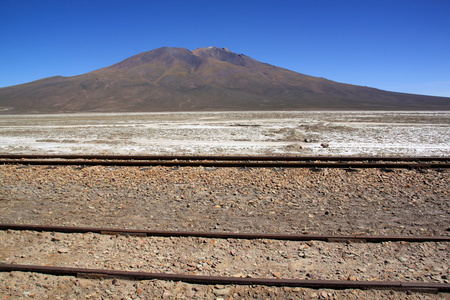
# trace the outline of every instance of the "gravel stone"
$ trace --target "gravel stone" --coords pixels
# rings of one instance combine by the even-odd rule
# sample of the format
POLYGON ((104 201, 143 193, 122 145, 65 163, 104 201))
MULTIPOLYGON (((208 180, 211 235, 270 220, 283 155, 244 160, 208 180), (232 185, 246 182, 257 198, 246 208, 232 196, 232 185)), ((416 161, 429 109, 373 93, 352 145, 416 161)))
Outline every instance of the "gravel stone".
MULTIPOLYGON (((245 172, 235 168, 218 168, 213 171, 202 168, 186 167, 176 169, 160 167, 141 169, 137 167, 123 167, 113 168, 98 166, 82 168, 67 166, 48 169, 44 166, 19 167, 3 164, 0 168, 0 223, 9 223, 164 230, 312 234, 429 235, 448 235, 450 171, 394 170, 388 173, 374 169, 362 169, 357 172, 335 169, 323 169, 318 172, 307 169, 285 169, 247 168, 245 172)), ((377 280, 448 283, 450 260, 449 243, 417 243, 395 242, 371 243, 343 243, 337 242, 216 239, 189 237, 147 237, 102 235, 90 233, 76 234, 8 230, 0 232, 0 262, 5 263, 26 264, 221 276, 342 280, 377 280)), ((208 286, 165 281, 132 281, 121 279, 93 279, 18 272, 0 273, 0 295, 16 299, 24 298, 53 299, 56 291, 60 299, 184 299, 213 299, 220 297, 227 299, 363 299, 444 299, 446 294, 405 293, 400 291, 352 290, 320 290, 256 286, 208 286)))

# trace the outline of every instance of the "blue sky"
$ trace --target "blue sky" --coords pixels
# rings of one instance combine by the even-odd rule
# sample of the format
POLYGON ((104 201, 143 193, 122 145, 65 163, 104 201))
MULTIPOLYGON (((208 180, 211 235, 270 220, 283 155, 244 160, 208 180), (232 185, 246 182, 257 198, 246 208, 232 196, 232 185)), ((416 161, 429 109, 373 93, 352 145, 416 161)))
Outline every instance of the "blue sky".
POLYGON ((373 87, 391 91, 444 96, 450 96, 450 0, 442 0, 238 0, 217 1, 190 0, 0 0, 0 87, 24 83, 43 78, 57 75, 68 76, 78 75, 111 65, 135 54, 165 46, 193 49, 210 46, 226 47, 235 52, 244 54, 260 61, 309 75, 321 77, 340 82, 373 87))

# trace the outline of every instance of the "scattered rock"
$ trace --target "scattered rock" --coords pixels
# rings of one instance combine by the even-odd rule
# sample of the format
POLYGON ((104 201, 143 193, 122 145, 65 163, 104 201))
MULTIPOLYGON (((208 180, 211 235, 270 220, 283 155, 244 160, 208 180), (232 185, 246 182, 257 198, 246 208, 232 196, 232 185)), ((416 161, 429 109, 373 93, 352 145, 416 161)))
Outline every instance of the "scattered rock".
POLYGON ((281 273, 277 272, 273 272, 272 274, 274 277, 281 278, 281 273))
POLYGON ((172 297, 173 294, 168 290, 164 290, 163 294, 162 295, 162 299, 170 299, 168 298, 172 297))
POLYGON ((120 286, 120 284, 119 280, 115 279, 113 279, 112 282, 113 285, 116 286, 120 286))
POLYGON ((299 151, 303 149, 303 147, 299 144, 293 144, 286 146, 286 150, 289 151, 299 151))
POLYGON ((214 294, 221 296, 225 296, 230 294, 231 290, 229 287, 225 287, 227 288, 216 289, 214 290, 214 294))
MULTIPOLYGON (((4 164, 0 169, 0 208, 11 213, 1 215, 2 223, 19 223, 23 220, 33 220, 33 223, 98 227, 137 228, 145 226, 159 230, 288 233, 301 234, 446 235, 448 227, 444 208, 450 187, 449 172, 434 172, 420 173, 414 170, 396 170, 390 173, 369 169, 352 174, 344 170, 324 168, 319 174, 308 169, 267 169, 247 168, 245 173, 233 168, 217 168, 213 173, 201 168, 171 168, 155 167, 144 171, 131 167, 106 168, 92 167, 79 170, 73 167, 61 167, 51 170, 36 166, 21 170, 4 164)), ((330 243, 319 241, 236 240, 224 239, 112 236, 91 233, 73 234, 8 230, 0 232, 2 259, 5 263, 48 265, 63 265, 69 267, 127 270, 151 272, 184 273, 211 276, 231 276, 265 278, 279 277, 336 280, 371 280, 448 282, 447 267, 449 247, 446 243, 411 243, 391 242, 378 244, 330 243)), ((77 298, 70 295, 100 295, 107 298, 113 295, 123 298, 170 299, 189 294, 192 299, 234 299, 257 298, 255 293, 274 299, 287 299, 293 294, 293 288, 226 286, 216 287, 146 280, 138 283, 128 280, 69 279, 55 276, 14 272, 0 274, 0 290, 14 298, 14 289, 35 298, 55 290, 61 291, 61 298, 77 298)), ((390 298, 380 291, 358 291, 358 298, 390 298)), ((309 299, 313 293, 323 298, 322 290, 299 289, 296 297, 309 299)), ((344 291, 327 291, 327 298, 345 298, 344 291)))

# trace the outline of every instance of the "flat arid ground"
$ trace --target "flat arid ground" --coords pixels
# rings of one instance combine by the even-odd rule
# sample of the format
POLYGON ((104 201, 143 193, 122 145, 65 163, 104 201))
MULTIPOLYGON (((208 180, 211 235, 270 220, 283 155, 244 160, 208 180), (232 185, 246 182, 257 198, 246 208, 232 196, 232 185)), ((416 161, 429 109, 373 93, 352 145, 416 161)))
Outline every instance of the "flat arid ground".
MULTIPOLYGON (((399 169, 395 170, 369 169, 214 168, 198 167, 33 166, 25 165, 0 165, 0 223, 148 229, 153 230, 236 232, 255 233, 448 236, 450 232, 450 170, 399 169)), ((0 117, 0 153, 25 154, 199 154, 421 156, 450 156, 450 112, 230 112, 216 113, 96 114, 5 116, 0 117)), ((448 284, 450 279, 450 246, 448 242, 426 242, 422 243, 388 242, 368 244, 335 242, 216 239, 188 237, 128 237, 93 234, 71 234, 5 230, 0 232, 0 263, 26 264, 215 276, 333 280, 390 281, 448 284)), ((263 286, 207 285, 155 280, 91 279, 24 272, 0 272, 0 295, 14 299, 211 299, 447 299, 449 294, 385 290, 342 290, 263 286)))
POLYGON ((6 115, 0 117, 0 153, 39 154, 166 154, 223 154, 278 155, 282 154, 299 155, 356 155, 379 156, 448 156, 450 152, 450 112, 215 112, 213 113, 140 113, 29 115, 6 115), (321 147, 325 142, 329 147, 321 147))

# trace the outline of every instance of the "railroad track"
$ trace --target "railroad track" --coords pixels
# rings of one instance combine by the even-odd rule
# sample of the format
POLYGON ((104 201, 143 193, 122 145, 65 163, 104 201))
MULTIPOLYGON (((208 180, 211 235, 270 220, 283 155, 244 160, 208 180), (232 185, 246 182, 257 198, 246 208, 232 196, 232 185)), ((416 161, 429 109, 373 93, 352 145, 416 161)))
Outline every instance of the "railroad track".
MULTIPOLYGON (((48 266, 36 265, 12 264, 0 263, 0 272, 6 272, 19 271, 40 273, 61 276, 72 276, 92 278, 124 278, 132 280, 161 280, 178 281, 195 284, 210 285, 258 285, 282 287, 299 287, 317 289, 379 289, 442 293, 450 293, 450 284, 445 283, 425 282, 374 281, 338 280, 319 280, 275 278, 257 278, 225 276, 212 276, 126 271, 103 269, 48 266)), ((209 233, 158 231, 123 229, 56 226, 50 226, 15 224, 0 224, 0 230, 13 230, 42 231, 69 233, 88 233, 86 232, 114 235, 181 237, 197 237, 227 239, 276 239, 297 241, 316 240, 329 242, 344 241, 373 242, 399 241, 410 242, 433 242, 446 243, 450 242, 450 237, 446 236, 439 237, 423 236, 380 236, 376 237, 364 236, 327 236, 263 234, 209 233)))
POLYGON ((178 167, 189 166, 194 167, 198 166, 209 167, 249 167, 256 168, 260 167, 271 168, 344 168, 350 169, 367 168, 394 169, 435 169, 442 170, 450 167, 450 158, 446 157, 335 157, 291 156, 169 156, 165 155, 161 156, 155 155, 151 156, 103 155, 0 155, 0 164, 46 165, 79 165, 90 166, 94 165, 113 166, 167 166, 178 167))
MULTIPOLYGON (((77 165, 86 166, 93 165, 116 166, 171 166, 236 167, 243 168, 247 167, 264 168, 340 168, 349 169, 368 168, 391 169, 397 168, 416 169, 430 169, 442 170, 448 168, 450 158, 440 157, 305 157, 295 156, 291 157, 259 156, 141 156, 53 155, 0 155, 0 164, 41 165, 77 165)), ((90 278, 125 278, 135 280, 167 280, 206 285, 252 285, 298 287, 317 289, 372 289, 401 290, 440 293, 450 293, 450 284, 434 282, 364 281, 346 280, 308 280, 277 278, 245 278, 230 276, 212 276, 142 272, 123 271, 106 269, 57 267, 44 265, 30 265, 0 263, 0 271, 5 272, 21 271, 55 275, 86 276, 90 278)), ((298 241, 317 241, 325 243, 345 242, 382 243, 397 242, 405 244, 437 243, 447 248, 447 244, 450 240, 450 236, 380 236, 358 235, 306 235, 212 232, 193 232, 138 230, 110 228, 98 228, 9 224, 0 224, 0 230, 72 233, 90 233, 115 236, 121 235, 143 237, 150 237, 154 236, 179 238, 186 237, 195 237, 209 239, 236 239, 298 241)))
POLYGON ((285 279, 255 278, 225 277, 227 276, 209 276, 157 273, 143 272, 123 271, 99 269, 76 268, 9 264, 0 264, 0 271, 7 272, 16 271, 41 273, 62 276, 91 276, 95 278, 123 278, 135 280, 161 280, 180 281, 193 284, 214 285, 218 284, 225 285, 260 285, 282 287, 299 287, 317 289, 382 289, 412 291, 435 293, 450 293, 450 284, 434 283, 404 282, 374 281, 315 280, 285 279))
POLYGON ((149 236, 172 237, 194 237, 230 239, 266 239, 279 240, 302 241, 309 241, 313 240, 331 242, 368 242, 375 243, 393 241, 418 242, 450 242, 450 236, 414 236, 402 235, 404 236, 394 235, 377 236, 367 235, 315 235, 275 234, 251 233, 212 232, 198 232, 176 231, 148 230, 108 228, 81 227, 65 226, 52 226, 40 225, 18 224, 0 224, 0 230, 26 230, 30 231, 72 233, 86 233, 90 232, 100 234, 142 236, 145 237, 149 236))

